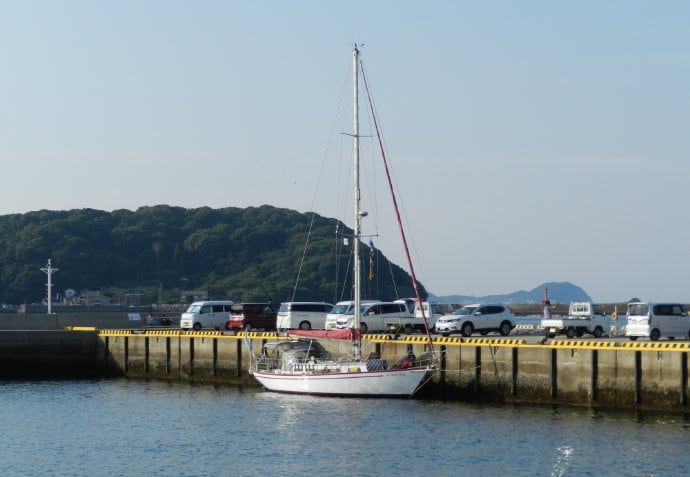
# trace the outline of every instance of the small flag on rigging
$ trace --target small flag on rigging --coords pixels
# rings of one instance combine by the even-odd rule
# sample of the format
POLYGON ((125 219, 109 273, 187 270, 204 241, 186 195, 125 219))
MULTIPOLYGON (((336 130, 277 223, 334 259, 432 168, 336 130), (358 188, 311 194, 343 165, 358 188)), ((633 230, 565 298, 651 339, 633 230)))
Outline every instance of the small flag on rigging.
POLYGON ((375 248, 373 243, 371 239, 370 239, 369 243, 370 251, 370 262, 369 273, 368 277, 370 281, 372 281, 374 277, 374 262, 375 248))

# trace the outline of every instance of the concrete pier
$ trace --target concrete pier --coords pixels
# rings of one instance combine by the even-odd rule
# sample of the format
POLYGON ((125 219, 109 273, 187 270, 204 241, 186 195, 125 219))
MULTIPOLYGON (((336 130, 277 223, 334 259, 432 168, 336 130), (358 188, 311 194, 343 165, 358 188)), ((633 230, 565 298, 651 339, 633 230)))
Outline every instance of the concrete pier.
MULTIPOLYGON (((434 338, 434 346, 441 355, 441 368, 418 397, 458 400, 540 403, 688 412, 688 360, 689 342, 611 342, 591 340, 556 340, 544 345, 526 343, 524 339, 486 338, 434 338)), ((269 340, 281 339, 274 333, 249 333, 247 338, 215 332, 158 331, 142 333, 101 331, 99 335, 100 356, 105 357, 123 376, 234 383, 254 386, 258 385, 248 373, 249 354, 246 341, 257 351, 269 340)), ((429 349, 422 336, 407 336, 395 341, 388 335, 369 335, 363 342, 363 356, 375 352, 385 358, 406 355, 409 347, 418 357, 429 349)), ((325 341, 324 346, 335 356, 348 353, 349 344, 325 341)))
MULTIPOLYGON (((554 340, 546 344, 529 344, 522 338, 464 338, 434 337, 434 347, 441 357, 441 367, 418 397, 457 400, 559 404, 597 407, 690 412, 688 404, 688 341, 628 342, 588 339, 554 340)), ((157 330, 100 330, 76 327, 70 330, 0 331, 0 378, 20 378, 109 377, 118 376, 189 381, 219 382, 258 387, 258 383, 248 374, 250 356, 247 345, 258 351, 266 342, 283 338, 274 333, 227 334, 219 331, 185 332, 177 329, 157 330)), ((393 340, 390 335, 366 335, 361 348, 364 357, 373 352, 392 359, 406 354, 410 348, 418 357, 429 350, 425 337, 412 335, 393 340)), ((347 354, 350 344, 325 341, 324 346, 335 356, 347 354)))
POLYGON ((97 355, 99 339, 95 331, 90 332, 56 331, 0 331, 0 379, 72 378, 97 377, 105 374, 97 355))

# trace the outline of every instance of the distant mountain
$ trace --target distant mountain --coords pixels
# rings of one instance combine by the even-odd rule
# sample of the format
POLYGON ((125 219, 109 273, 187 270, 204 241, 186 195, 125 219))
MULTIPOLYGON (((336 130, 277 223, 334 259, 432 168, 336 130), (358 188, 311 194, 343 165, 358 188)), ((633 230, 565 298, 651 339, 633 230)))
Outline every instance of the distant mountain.
POLYGON ((521 304, 540 303, 544 295, 544 287, 548 288, 548 297, 552 303, 569 303, 573 301, 591 301, 589 295, 581 288, 568 282, 549 282, 538 286, 530 291, 525 291, 521 290, 508 294, 498 295, 476 296, 459 295, 437 296, 429 293, 429 299, 438 303, 451 303, 456 304, 500 302, 508 304, 521 304))

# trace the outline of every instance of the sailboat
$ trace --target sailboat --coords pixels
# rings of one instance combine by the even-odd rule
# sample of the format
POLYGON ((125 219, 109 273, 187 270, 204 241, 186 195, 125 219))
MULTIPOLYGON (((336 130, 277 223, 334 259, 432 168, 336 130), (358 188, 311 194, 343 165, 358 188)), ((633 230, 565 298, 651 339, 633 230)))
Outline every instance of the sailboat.
MULTIPOLYGON (((366 214, 360 210, 359 161, 359 51, 356 44, 352 54, 353 68, 353 104, 354 130, 353 134, 354 202, 353 266, 355 323, 354 328, 328 331, 312 330, 310 339, 305 338, 272 342, 265 345, 260 356, 254 358, 249 371, 267 390, 276 392, 328 396, 388 397, 411 397, 428 381, 435 368, 431 338, 427 329, 431 352, 420 358, 410 354, 391 364, 375 355, 362 360, 360 323, 361 319, 361 276, 359 250, 361 239, 361 218, 366 214), (316 337, 332 339, 349 339, 352 343, 351 357, 334 359, 318 341, 316 337)), ((399 224, 417 298, 421 307, 421 301, 394 195, 393 201, 399 224)))

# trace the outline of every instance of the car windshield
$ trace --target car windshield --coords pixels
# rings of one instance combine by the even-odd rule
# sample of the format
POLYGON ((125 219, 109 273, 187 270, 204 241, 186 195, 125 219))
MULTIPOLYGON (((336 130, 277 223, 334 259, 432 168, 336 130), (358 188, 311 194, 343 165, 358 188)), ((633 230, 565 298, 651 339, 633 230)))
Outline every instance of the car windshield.
MULTIPOLYGON (((365 310, 366 310, 372 306, 369 304, 363 304, 361 305, 360 306, 360 310, 361 314, 364 314, 365 310)), ((350 315, 354 315, 355 313, 355 307, 353 306, 345 313, 343 314, 350 315)))
POLYGON ((639 303, 641 304, 630 304, 628 307, 628 315, 635 316, 644 316, 648 314, 648 306, 647 304, 643 304, 639 303))
POLYGON ((201 308, 201 306, 199 305, 192 305, 185 311, 188 313, 197 313, 201 308))
POLYGON ((452 313, 455 315, 461 315, 465 316, 466 315, 471 315, 478 307, 465 306, 452 313))
POLYGON ((350 305, 348 304, 338 304, 333 307, 333 308, 330 313, 335 314, 343 314, 347 312, 350 305))

